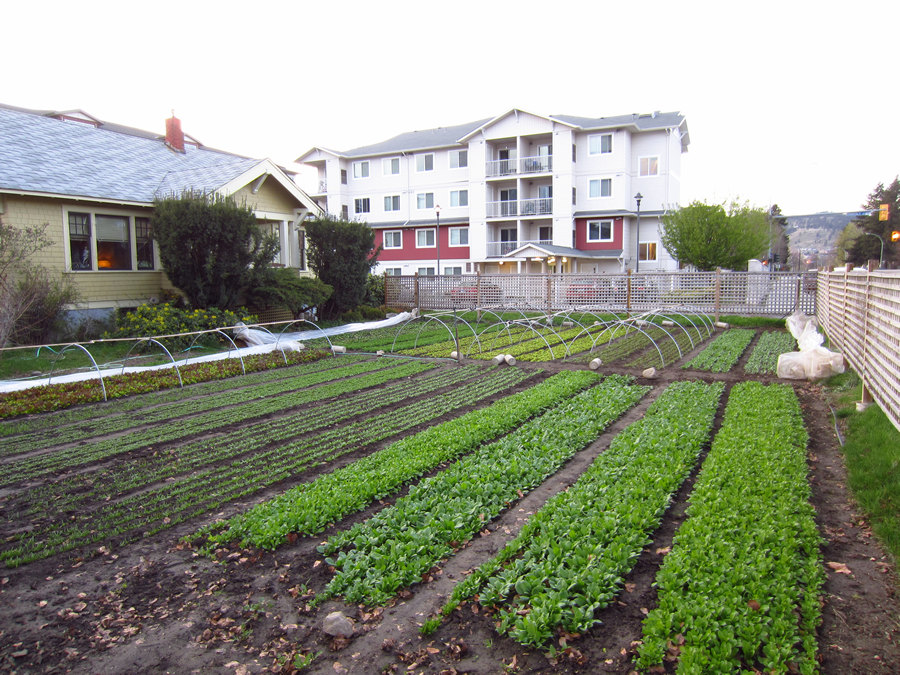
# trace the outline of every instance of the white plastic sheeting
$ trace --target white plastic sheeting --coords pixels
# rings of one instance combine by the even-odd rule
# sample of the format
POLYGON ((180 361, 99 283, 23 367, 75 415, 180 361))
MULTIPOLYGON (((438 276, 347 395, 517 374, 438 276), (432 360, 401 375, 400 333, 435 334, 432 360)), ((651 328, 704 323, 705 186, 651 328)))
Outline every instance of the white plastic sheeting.
POLYGON ((777 366, 777 377, 785 379, 800 379, 815 380, 829 377, 844 372, 845 368, 843 355, 829 350, 821 346, 825 337, 818 331, 816 318, 807 316, 801 311, 786 319, 786 326, 798 343, 798 352, 785 353, 779 356, 777 366))
MULTIPOLYGON (((191 364, 271 352, 275 350, 277 343, 278 350, 293 351, 301 348, 298 344, 300 339, 309 340, 325 337, 329 337, 366 330, 371 330, 398 325, 412 318, 411 313, 401 313, 391 318, 376 322, 348 324, 326 329, 317 329, 280 335, 240 325, 235 327, 235 338, 240 338, 250 346, 234 350, 203 356, 191 356, 187 362, 191 364)), ((0 381, 0 394, 44 385, 95 379, 99 377, 96 370, 61 375, 53 375, 52 379, 42 378, 14 381, 0 381)), ((134 373, 173 368, 173 362, 153 366, 133 367, 124 367, 124 373, 134 373)), ((103 378, 123 374, 123 368, 119 366, 100 368, 103 378)), ((183 365, 186 361, 180 360, 177 365, 183 365)))

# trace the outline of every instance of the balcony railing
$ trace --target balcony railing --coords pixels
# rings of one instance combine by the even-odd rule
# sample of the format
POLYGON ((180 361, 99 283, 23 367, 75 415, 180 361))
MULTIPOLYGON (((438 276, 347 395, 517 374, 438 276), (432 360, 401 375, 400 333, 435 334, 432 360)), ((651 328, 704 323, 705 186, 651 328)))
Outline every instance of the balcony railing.
POLYGON ((501 201, 489 202, 486 204, 487 218, 515 217, 526 216, 552 215, 553 209, 553 202, 552 198, 540 198, 536 199, 531 199, 512 201, 501 201))
POLYGON ((318 190, 316 194, 326 194, 327 192, 327 181, 319 181, 318 184, 318 190))
POLYGON ((515 241, 487 242, 487 257, 501 257, 507 254, 525 244, 552 245, 552 240, 528 240, 519 242, 515 241))
POLYGON ((494 160, 486 162, 486 176, 491 177, 514 175, 518 173, 525 174, 529 174, 549 172, 553 170, 552 156, 536 156, 517 159, 494 160))

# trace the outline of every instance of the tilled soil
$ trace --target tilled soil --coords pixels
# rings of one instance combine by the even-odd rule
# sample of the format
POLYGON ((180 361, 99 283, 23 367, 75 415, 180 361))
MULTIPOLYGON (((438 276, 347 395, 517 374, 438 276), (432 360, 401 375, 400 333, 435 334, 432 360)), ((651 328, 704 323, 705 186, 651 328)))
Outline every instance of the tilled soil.
MULTIPOLYGON (((682 379, 725 380, 727 387, 746 379, 774 382, 775 378, 745 376, 742 370, 749 348, 739 365, 721 376, 682 370, 676 365, 660 370, 659 379, 638 381, 655 386, 650 394, 548 480, 512 506, 469 543, 385 608, 349 607, 335 600, 310 610, 311 594, 323 588, 332 575, 316 549, 337 527, 314 538, 299 538, 272 553, 232 546, 219 549, 212 560, 179 541, 200 526, 239 512, 285 488, 284 484, 116 550, 102 546, 45 560, 0 573, 0 672, 109 674, 152 673, 293 673, 308 658, 304 673, 426 673, 430 674, 557 673, 629 673, 643 617, 657 603, 653 580, 686 508, 697 470, 686 480, 615 602, 597 614, 601 622, 583 636, 561 636, 556 662, 495 633, 492 619, 476 604, 464 604, 432 634, 423 638, 418 628, 442 606, 458 581, 512 539, 527 519, 553 495, 571 485, 617 433, 636 420, 669 382, 682 379), (332 639, 322 632, 323 618, 336 610, 356 620, 353 636, 332 639)), ((819 631, 821 672, 830 675, 897 673, 900 655, 896 572, 851 500, 833 419, 821 389, 815 384, 793 383, 801 402, 809 437, 809 474, 826 563, 831 563, 824 590, 824 619, 819 631)), ((371 516, 396 498, 391 498, 341 522, 340 529, 371 516)), ((577 366, 555 363, 520 366, 551 371, 577 366)), ((633 368, 603 366, 602 372, 635 372, 633 368)), ((687 363, 700 346, 677 363, 687 363)), ((714 430, 720 423, 724 400, 714 430)))

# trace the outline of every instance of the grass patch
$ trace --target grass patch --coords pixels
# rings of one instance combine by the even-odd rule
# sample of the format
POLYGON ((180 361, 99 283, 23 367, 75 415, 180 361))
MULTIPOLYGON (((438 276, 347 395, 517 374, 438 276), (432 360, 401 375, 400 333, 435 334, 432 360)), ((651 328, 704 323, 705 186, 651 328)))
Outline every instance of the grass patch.
POLYGON ((776 318, 765 316, 752 316, 726 315, 720 317, 720 321, 736 327, 757 328, 785 328, 785 317, 776 318))

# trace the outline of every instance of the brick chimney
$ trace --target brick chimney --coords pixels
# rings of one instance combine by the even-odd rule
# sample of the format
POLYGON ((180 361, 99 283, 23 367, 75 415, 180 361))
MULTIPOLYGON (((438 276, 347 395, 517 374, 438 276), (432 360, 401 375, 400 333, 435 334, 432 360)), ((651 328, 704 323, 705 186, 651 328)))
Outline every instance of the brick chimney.
POLYGON ((171 118, 166 119, 166 137, 165 141, 167 146, 176 151, 181 153, 185 153, 184 136, 181 126, 181 121, 175 117, 174 112, 171 118))

